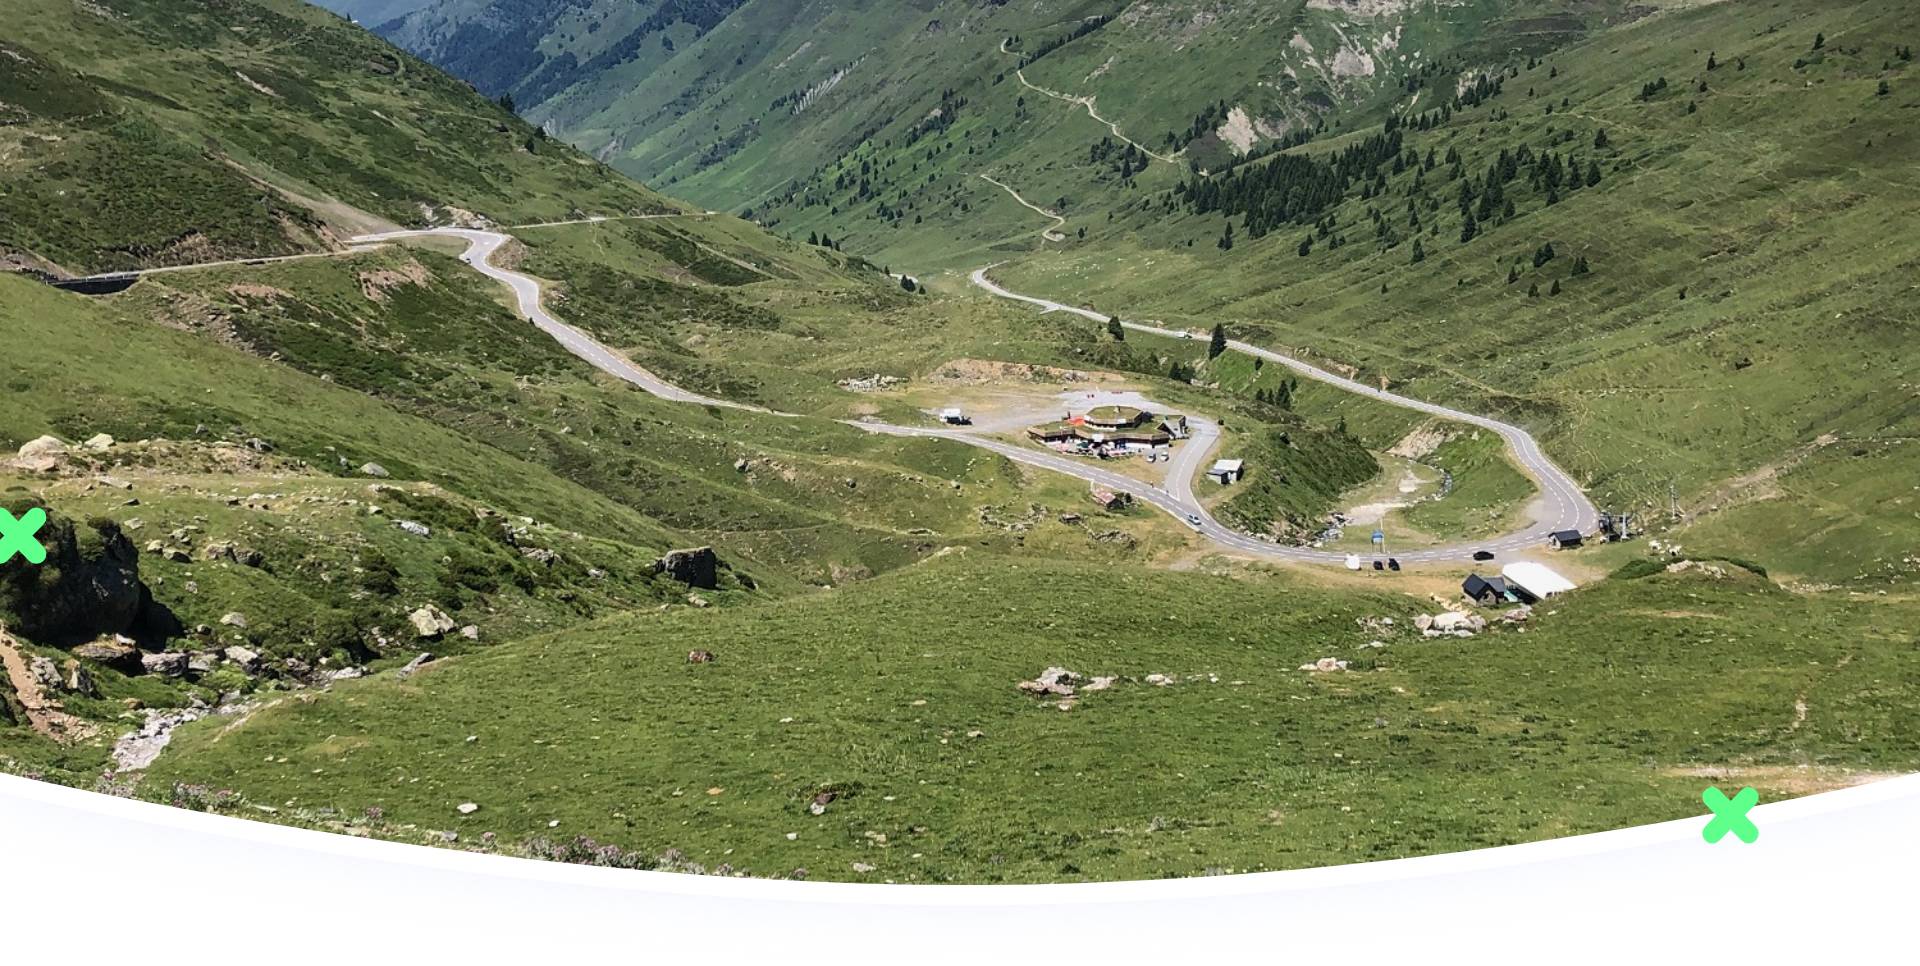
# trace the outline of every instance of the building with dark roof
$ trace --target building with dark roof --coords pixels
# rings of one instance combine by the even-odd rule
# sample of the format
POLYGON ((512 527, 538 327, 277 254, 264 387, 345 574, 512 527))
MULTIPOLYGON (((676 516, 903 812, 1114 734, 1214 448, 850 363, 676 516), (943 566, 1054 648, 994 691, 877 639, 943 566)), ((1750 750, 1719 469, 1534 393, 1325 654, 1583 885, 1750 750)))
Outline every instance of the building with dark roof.
POLYGON ((1484 606, 1492 606, 1516 600, 1507 582, 1503 577, 1484 577, 1474 573, 1463 582, 1462 591, 1465 596, 1484 606))
POLYGON ((1584 540, 1583 534, 1579 530, 1569 529, 1554 532, 1548 535, 1548 544, 1557 549, 1568 549, 1581 546, 1584 540))

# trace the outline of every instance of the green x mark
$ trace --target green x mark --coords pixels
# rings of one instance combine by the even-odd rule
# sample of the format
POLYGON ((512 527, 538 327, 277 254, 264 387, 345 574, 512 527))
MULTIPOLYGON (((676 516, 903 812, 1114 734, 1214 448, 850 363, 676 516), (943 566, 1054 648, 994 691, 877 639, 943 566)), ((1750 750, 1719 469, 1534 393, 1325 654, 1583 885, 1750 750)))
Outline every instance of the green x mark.
POLYGON ((33 537, 46 522, 46 514, 42 508, 35 507, 28 510, 17 520, 7 509, 0 508, 0 565, 10 561, 16 553, 32 564, 41 564, 46 558, 45 548, 33 537))
POLYGON ((1744 843, 1752 844, 1758 837, 1758 828, 1745 814, 1759 802, 1759 793, 1751 787, 1742 788, 1731 800, 1716 787, 1709 787, 1702 792, 1702 800, 1714 816, 1702 830, 1703 837, 1708 844, 1716 843, 1730 831, 1744 843))

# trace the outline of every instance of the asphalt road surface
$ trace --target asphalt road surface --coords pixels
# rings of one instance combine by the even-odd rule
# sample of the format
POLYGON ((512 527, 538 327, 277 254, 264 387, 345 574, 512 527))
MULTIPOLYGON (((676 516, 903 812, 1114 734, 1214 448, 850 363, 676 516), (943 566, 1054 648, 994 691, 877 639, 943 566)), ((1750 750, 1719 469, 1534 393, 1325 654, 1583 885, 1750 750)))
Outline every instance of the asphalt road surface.
MULTIPOLYGON (((1305 377, 1392 405, 1490 430, 1505 439, 1513 461, 1533 480, 1540 494, 1528 509, 1535 522, 1518 532, 1477 542, 1393 554, 1402 561, 1466 560, 1477 550, 1504 552, 1541 548, 1550 532, 1573 529, 1590 534, 1598 525, 1599 512, 1572 477, 1545 455, 1531 435, 1519 427, 1495 419, 1395 394, 1331 373, 1285 355, 1236 340, 1228 340, 1228 348, 1289 367, 1305 377)), ((1203 515, 1202 533, 1236 549, 1293 559, 1345 560, 1345 554, 1299 548, 1279 548, 1223 527, 1203 515)), ((1034 305, 1046 312, 1064 311, 1104 324, 1110 317, 1094 311, 1012 292, 993 282, 987 274, 995 265, 973 271, 972 283, 995 296, 1034 305)), ((1195 333, 1123 321, 1124 328, 1174 338, 1196 338, 1195 333)), ((1182 502, 1194 506, 1188 476, 1174 483, 1182 502)))
MULTIPOLYGON (((1222 548, 1249 556, 1315 563, 1345 564, 1347 553, 1281 545, 1232 530, 1211 517, 1192 493, 1192 479, 1218 439, 1218 426, 1208 420, 1190 417, 1194 435, 1179 448, 1165 488, 1102 468, 1099 462, 985 437, 967 429, 905 426, 872 421, 844 421, 867 432, 899 436, 942 438, 989 450, 1016 462, 1069 475, 1116 492, 1124 492, 1185 522, 1198 516, 1197 532, 1222 548)), ((1232 340, 1229 347, 1290 367, 1308 377, 1398 406, 1489 429, 1506 439, 1516 463, 1535 480, 1542 494, 1532 507, 1535 523, 1520 532, 1485 540, 1393 554, 1403 562, 1468 560, 1476 550, 1500 553, 1541 548, 1548 533, 1569 528, 1589 532, 1597 525, 1597 512, 1575 482, 1546 456, 1525 430, 1496 420, 1378 390, 1265 349, 1232 340)), ((794 415, 691 392, 671 384, 544 310, 538 280, 492 263, 491 257, 512 238, 503 233, 474 229, 445 228, 385 233, 353 239, 359 246, 428 235, 463 239, 469 246, 461 258, 478 272, 506 284, 514 293, 521 314, 572 353, 605 372, 658 397, 675 401, 783 416, 794 415)), ((973 283, 994 295, 1035 305, 1046 312, 1066 311, 1104 324, 1106 315, 1008 291, 987 278, 988 267, 972 274, 973 283)), ((1134 330, 1177 337, 1186 333, 1134 323, 1122 323, 1134 330)))

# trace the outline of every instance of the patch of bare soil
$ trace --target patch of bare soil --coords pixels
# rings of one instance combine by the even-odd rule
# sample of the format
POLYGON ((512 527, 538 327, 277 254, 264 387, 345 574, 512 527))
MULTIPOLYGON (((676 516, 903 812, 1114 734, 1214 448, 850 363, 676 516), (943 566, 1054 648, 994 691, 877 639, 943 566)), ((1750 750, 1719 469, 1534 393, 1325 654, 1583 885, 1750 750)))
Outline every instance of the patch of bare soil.
POLYGON ((0 659, 15 695, 25 712, 31 727, 42 735, 63 743, 73 743, 90 737, 98 731, 93 725, 63 710, 60 702, 47 696, 37 676, 30 670, 28 661, 14 639, 0 626, 0 659))
POLYGON ((1796 468, 1821 450, 1838 442, 1838 437, 1828 432, 1796 448, 1781 460, 1767 464, 1726 480, 1702 497, 1695 506, 1684 514, 1686 520, 1741 505, 1778 499, 1785 495, 1779 484, 1780 477, 1796 468))
POLYGON ((1039 365, 972 359, 959 359, 943 364, 928 376, 929 381, 951 385, 977 385, 1009 382, 1100 383, 1120 378, 1109 374, 1039 365))
POLYGON ((1899 773, 1848 769, 1831 766, 1801 765, 1757 766, 1710 765, 1667 769, 1662 773, 1669 777, 1683 777, 1708 780, 1716 783, 1751 786, 1763 791, 1791 797, 1862 785, 1889 778, 1898 777, 1899 773))
POLYGON ((426 268, 417 261, 410 260, 398 269, 384 269, 360 273, 358 277, 363 295, 371 301, 378 303, 386 303, 388 291, 406 285, 424 287, 431 279, 431 275, 426 268))
POLYGON ((1453 433, 1436 421, 1431 421, 1410 432, 1386 451, 1388 455, 1418 461, 1432 454, 1443 444, 1453 437, 1453 433))
POLYGON ((240 298, 259 299, 270 301, 292 297, 291 293, 273 286, 259 284, 244 283, 228 286, 227 293, 240 298))

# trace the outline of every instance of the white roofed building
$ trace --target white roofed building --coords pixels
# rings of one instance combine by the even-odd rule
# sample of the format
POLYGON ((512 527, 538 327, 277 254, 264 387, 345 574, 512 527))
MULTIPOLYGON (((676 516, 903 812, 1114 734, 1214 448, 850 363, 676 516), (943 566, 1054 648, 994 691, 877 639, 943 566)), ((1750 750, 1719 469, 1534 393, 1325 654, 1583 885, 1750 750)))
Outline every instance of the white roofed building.
POLYGON ((1575 589, 1575 584, 1555 571, 1541 564, 1529 561, 1518 561, 1505 566, 1501 573, 1509 588, 1535 600, 1543 600, 1575 589))

